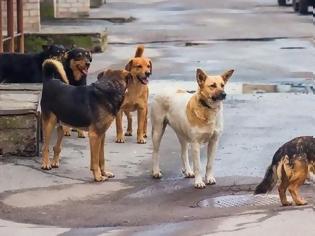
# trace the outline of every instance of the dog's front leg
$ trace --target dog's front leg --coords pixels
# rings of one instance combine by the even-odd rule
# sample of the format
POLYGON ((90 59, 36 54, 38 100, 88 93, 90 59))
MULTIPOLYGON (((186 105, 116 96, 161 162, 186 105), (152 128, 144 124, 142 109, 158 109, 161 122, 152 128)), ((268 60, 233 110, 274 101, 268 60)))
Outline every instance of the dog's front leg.
POLYGON ((47 116, 47 117, 44 115, 42 115, 42 119, 43 135, 44 140, 42 148, 42 161, 41 168, 45 170, 50 170, 51 168, 51 166, 49 156, 49 146, 51 135, 56 123, 56 117, 52 113, 47 116))
POLYGON ((94 131, 89 131, 89 139, 90 145, 91 161, 90 168, 93 173, 94 177, 94 180, 98 182, 103 181, 104 181, 108 178, 107 177, 102 175, 100 165, 100 159, 99 159, 101 151, 102 135, 99 134, 94 131))
POLYGON ((125 141, 123 132, 122 121, 122 117, 123 113, 121 109, 117 114, 116 117, 116 143, 124 143, 125 141))
POLYGON ((144 125, 146 113, 146 108, 145 108, 140 107, 139 109, 138 107, 138 121, 137 138, 137 143, 141 144, 145 144, 146 142, 145 138, 144 137, 144 125))
POLYGON ((147 128, 148 114, 148 106, 146 106, 145 117, 143 131, 144 129, 144 136, 143 134, 144 138, 147 138, 147 128))
POLYGON ((62 126, 58 126, 57 131, 57 141, 54 147, 53 146, 54 155, 52 160, 51 165, 53 168, 58 168, 60 164, 60 156, 62 140, 64 135, 64 131, 62 126))
POLYGON ((207 151, 207 159, 206 174, 205 178, 206 184, 207 184, 211 185, 216 183, 216 180, 213 174, 213 164, 215 157, 216 150, 218 145, 219 135, 217 132, 214 132, 214 133, 210 139, 208 144, 207 151))
POLYGON ((194 187, 200 189, 205 188, 206 185, 205 184, 202 179, 201 173, 200 162, 200 144, 198 143, 192 143, 192 151, 193 163, 195 178, 195 182, 194 187))
POLYGON ((99 158, 99 164, 101 171, 102 176, 104 176, 108 178, 113 178, 114 176, 114 174, 112 172, 106 171, 105 154, 104 150, 105 146, 105 132, 101 139, 100 155, 99 158))

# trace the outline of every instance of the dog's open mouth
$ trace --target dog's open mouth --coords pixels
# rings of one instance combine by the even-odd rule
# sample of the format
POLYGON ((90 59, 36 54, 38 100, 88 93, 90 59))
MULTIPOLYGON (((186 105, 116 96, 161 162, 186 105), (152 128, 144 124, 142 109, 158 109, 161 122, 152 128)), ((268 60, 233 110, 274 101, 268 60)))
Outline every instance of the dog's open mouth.
POLYGON ((140 82, 145 85, 148 84, 149 80, 148 81, 148 77, 141 77, 139 76, 137 77, 140 82))
POLYGON ((86 67, 84 68, 79 65, 78 64, 77 68, 83 75, 87 76, 88 72, 88 67, 86 67))

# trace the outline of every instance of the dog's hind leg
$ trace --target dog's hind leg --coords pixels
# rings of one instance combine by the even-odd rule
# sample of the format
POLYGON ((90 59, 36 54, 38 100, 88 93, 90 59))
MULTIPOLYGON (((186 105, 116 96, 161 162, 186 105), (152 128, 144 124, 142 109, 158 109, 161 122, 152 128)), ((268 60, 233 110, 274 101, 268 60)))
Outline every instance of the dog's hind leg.
POLYGON ((181 145, 181 158, 183 167, 182 171, 186 178, 192 178, 194 177, 194 173, 191 168, 190 166, 188 154, 188 144, 185 139, 181 138, 178 134, 178 138, 181 145))
POLYGON ((167 123, 164 119, 164 121, 160 119, 157 121, 158 120, 153 121, 152 119, 152 137, 153 151, 152 155, 153 163, 153 170, 152 174, 153 178, 157 178, 158 179, 162 177, 162 174, 160 170, 159 163, 159 151, 161 140, 165 130, 167 123))
POLYGON ((207 149, 207 161, 206 170, 206 174, 205 178, 206 184, 215 184, 216 182, 215 178, 213 174, 213 164, 215 157, 216 150, 218 145, 219 134, 216 132, 214 132, 214 133, 209 141, 207 149))
POLYGON ((61 126, 63 127, 64 135, 65 136, 71 136, 71 131, 70 127, 66 126, 61 126))
POLYGON ((113 178, 114 176, 114 174, 112 172, 106 171, 105 153, 104 151, 105 145, 105 132, 104 135, 102 137, 101 142, 100 153, 99 160, 99 164, 101 171, 102 176, 108 177, 109 178, 113 178))
POLYGON ((132 114, 129 112, 124 112, 127 118, 127 131, 125 132, 125 136, 132 136, 132 114))
POLYGON ((194 186, 199 189, 205 188, 206 185, 205 184, 202 179, 201 173, 200 160, 200 144, 196 142, 194 143, 192 143, 192 150, 193 164, 195 177, 195 181, 194 186))
POLYGON ((54 147, 53 148, 54 154, 53 158, 51 162, 51 166, 54 168, 58 168, 60 164, 60 156, 62 140, 64 135, 63 127, 61 125, 57 127, 57 141, 54 147))
POLYGON ((94 179, 97 182, 105 181, 107 178, 106 176, 102 176, 100 165, 100 155, 101 151, 102 135, 101 135, 96 132, 92 130, 89 130, 89 139, 90 147, 91 159, 90 168, 93 173, 94 179))
POLYGON ((51 168, 51 166, 49 156, 49 145, 52 132, 54 127, 55 127, 57 120, 56 116, 54 114, 50 113, 49 115, 42 115, 42 120, 43 136, 44 140, 43 138, 42 156, 42 161, 41 168, 45 170, 50 170, 51 168))
POLYGON ((297 160, 294 162, 293 169, 293 175, 290 179, 289 181, 289 185, 288 189, 296 205, 305 205, 308 203, 300 196, 299 189, 302 184, 303 185, 307 177, 308 170, 308 166, 306 161, 304 160, 297 160))
POLYGON ((292 205, 292 202, 288 201, 287 199, 286 192, 289 185, 289 181, 287 175, 286 177, 285 172, 282 176, 281 174, 281 182, 278 188, 279 195, 281 203, 284 206, 288 206, 292 205))

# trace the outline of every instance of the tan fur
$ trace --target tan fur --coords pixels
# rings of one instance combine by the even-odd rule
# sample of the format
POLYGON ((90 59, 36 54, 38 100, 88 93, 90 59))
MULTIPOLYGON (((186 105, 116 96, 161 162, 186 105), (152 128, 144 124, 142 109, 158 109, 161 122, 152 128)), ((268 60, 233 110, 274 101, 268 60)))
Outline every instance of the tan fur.
POLYGON ((62 80, 67 84, 69 84, 69 83, 66 73, 62 64, 60 61, 53 59, 48 59, 44 61, 43 66, 46 64, 53 64, 56 68, 60 75, 62 80))
POLYGON ((137 142, 141 144, 146 143, 147 127, 148 102, 149 90, 147 85, 140 82, 138 77, 145 77, 147 73, 152 73, 152 65, 151 60, 142 56, 143 55, 144 47, 140 46, 136 49, 135 57, 130 60, 127 65, 125 69, 131 72, 132 76, 132 80, 128 84, 127 92, 126 92, 124 101, 122 105, 121 110, 118 114, 116 118, 116 142, 121 143, 125 142, 125 136, 132 136, 132 119, 131 112, 137 111, 138 121, 137 138, 137 142), (124 112, 128 119, 128 127, 127 131, 124 136, 122 125, 122 118, 124 112))
POLYGON ((278 166, 278 172, 277 170, 278 179, 280 180, 280 184, 278 188, 279 195, 282 205, 285 206, 292 205, 292 203, 287 200, 286 194, 286 190, 289 190, 290 194, 291 194, 292 198, 296 205, 304 205, 308 203, 300 196, 299 190, 300 186, 304 183, 308 176, 309 165, 306 159, 302 157, 295 158, 294 163, 290 164, 287 156, 284 156, 278 166))

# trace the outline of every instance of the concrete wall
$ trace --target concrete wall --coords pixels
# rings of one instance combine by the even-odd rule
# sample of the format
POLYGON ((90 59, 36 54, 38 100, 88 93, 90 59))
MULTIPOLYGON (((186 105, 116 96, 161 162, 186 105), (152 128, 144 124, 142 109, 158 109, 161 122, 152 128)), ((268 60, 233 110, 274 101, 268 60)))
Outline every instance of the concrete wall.
POLYGON ((55 16, 61 18, 74 18, 78 17, 85 16, 89 15, 90 5, 90 1, 88 0, 54 0, 56 1, 55 8, 55 16))
MULTIPOLYGON (((38 32, 40 29, 40 0, 24 0, 23 9, 24 31, 27 32, 38 32)), ((6 1, 2 0, 1 1, 2 7, 2 11, 3 29, 6 30, 7 18, 7 5, 6 1)), ((16 28, 16 0, 14 0, 14 24, 16 28)))

